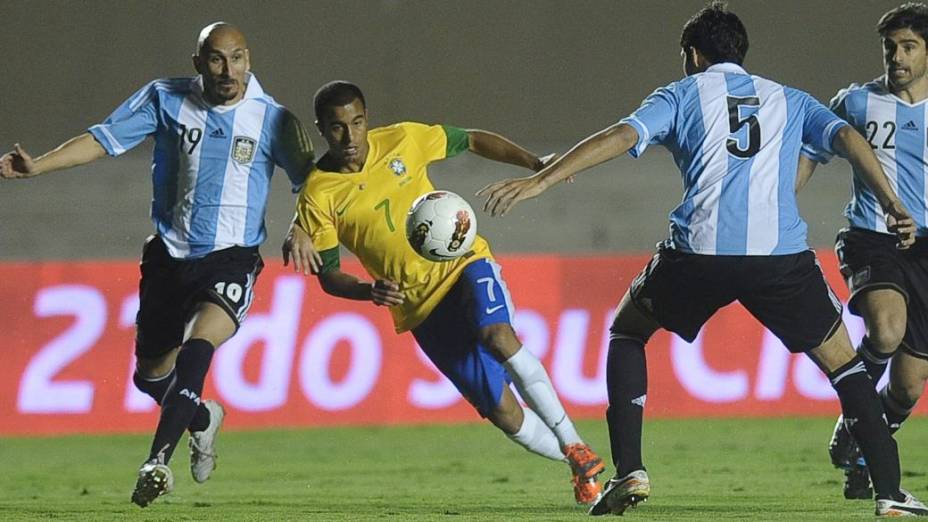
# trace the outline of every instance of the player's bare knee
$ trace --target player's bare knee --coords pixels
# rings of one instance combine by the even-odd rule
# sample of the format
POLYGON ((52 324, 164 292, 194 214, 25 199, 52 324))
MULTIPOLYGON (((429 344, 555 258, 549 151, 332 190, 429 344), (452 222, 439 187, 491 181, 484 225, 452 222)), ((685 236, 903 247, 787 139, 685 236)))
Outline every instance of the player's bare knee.
POLYGON ((157 379, 166 376, 174 368, 177 352, 176 348, 161 356, 149 358, 145 357, 138 357, 136 363, 136 370, 144 379, 157 379))
POLYGON ((906 330, 906 321, 905 317, 882 315, 874 320, 868 329, 867 333, 867 337, 870 343, 876 351, 885 354, 890 354, 894 353, 902 341, 906 330))
POLYGON ((511 326, 506 323, 500 323, 487 326, 480 329, 478 333, 478 339, 481 345, 483 346, 499 360, 503 361, 507 360, 521 348, 521 344, 515 334, 511 326))
POLYGON ((626 292, 616 310, 610 329, 610 338, 623 337, 638 339, 644 344, 660 326, 651 318, 645 314, 633 300, 629 292, 626 292))
POLYGON ((898 390, 894 385, 893 391, 899 402, 904 404, 915 405, 921 397, 924 387, 924 381, 918 382, 910 382, 902 383, 898 390))
MULTIPOLYGON (((914 406, 920 398, 923 393, 926 382, 926 376, 923 372, 911 371, 898 371, 891 374, 888 391, 894 400, 905 407, 910 408, 914 406)), ((893 364, 897 364, 895 358, 893 364)))

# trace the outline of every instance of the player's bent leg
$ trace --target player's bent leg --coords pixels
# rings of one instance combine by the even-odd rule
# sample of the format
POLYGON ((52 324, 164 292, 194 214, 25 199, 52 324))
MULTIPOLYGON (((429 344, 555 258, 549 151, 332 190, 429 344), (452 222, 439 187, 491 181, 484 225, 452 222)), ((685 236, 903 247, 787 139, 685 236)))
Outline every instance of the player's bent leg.
POLYGON ((478 341, 504 366, 520 394, 529 406, 556 435, 565 452, 569 445, 583 443, 555 391, 546 370, 539 360, 530 352, 522 347, 509 323, 497 323, 480 328, 478 332, 478 341))
POLYGON ((900 476, 898 449, 883 418, 883 411, 876 393, 860 359, 853 350, 845 328, 842 323, 839 328, 821 345, 808 351, 809 355, 827 375, 840 400, 845 424, 859 445, 868 465, 878 500, 905 501, 905 496, 899 488, 900 476))
POLYGON ((928 361, 921 356, 910 352, 905 348, 900 350, 894 355, 888 384, 879 392, 891 433, 897 431, 911 413, 922 394, 928 379, 928 361))
MULTIPOLYGON (((150 357, 138 356, 136 370, 133 375, 133 382, 138 389, 152 398, 160 407, 169 388, 174 382, 176 378, 175 361, 180 347, 178 346, 162 356, 156 357, 150 357), (165 368, 169 370, 164 374, 165 368)), ((189 428, 191 432, 195 432, 206 429, 210 424, 210 412, 202 402, 197 409, 189 428)))
POLYGON ((553 433, 539 418, 536 414, 529 409, 523 409, 509 388, 505 387, 498 405, 487 416, 488 420, 507 435, 512 440, 529 451, 552 460, 561 461, 565 458, 553 433))
POLYGON ((579 503, 588 504, 594 502, 598 498, 602 488, 597 479, 597 474, 603 470, 602 460, 585 445, 581 443, 568 446, 566 452, 562 452, 560 442, 554 433, 532 409, 521 407, 510 388, 504 386, 498 406, 486 416, 490 421, 504 432, 512 440, 531 452, 553 460, 566 461, 571 467, 575 500, 579 503))
POLYGON ((857 312, 864 318, 866 334, 857 350, 862 359, 869 375, 875 384, 882 376, 889 361, 901 343, 906 332, 907 312, 905 297, 897 289, 880 288, 871 290, 864 290, 852 299, 857 312))
POLYGON ((162 356, 148 357, 141 355, 137 356, 136 370, 133 375, 133 382, 137 389, 148 395, 160 406, 167 391, 176 376, 175 367, 176 356, 180 348, 179 346, 170 350, 162 356))
MULTIPOLYGON (((499 401, 492 411, 488 412, 486 416, 491 423, 509 436, 516 434, 524 424, 524 416, 523 409, 519 404, 511 390, 507 386, 503 386, 499 401)), ((558 450, 558 456, 552 458, 559 460, 563 457, 558 450)))
POLYGON ((165 396, 162 407, 161 417, 156 431, 149 458, 157 459, 166 464, 170 459, 182 434, 190 425, 201 402, 202 390, 215 347, 229 338, 235 332, 236 326, 225 310, 215 304, 203 302, 199 304, 188 325, 184 342, 177 356, 176 363, 176 379, 165 396))

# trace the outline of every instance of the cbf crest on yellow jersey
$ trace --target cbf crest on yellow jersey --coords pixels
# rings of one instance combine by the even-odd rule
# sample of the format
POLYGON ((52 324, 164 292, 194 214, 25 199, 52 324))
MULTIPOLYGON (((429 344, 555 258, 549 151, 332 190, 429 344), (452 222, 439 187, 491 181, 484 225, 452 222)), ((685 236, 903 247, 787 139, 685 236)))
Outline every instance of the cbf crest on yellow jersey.
POLYGON ((434 262, 422 258, 409 245, 406 239, 405 223, 408 210, 417 197, 435 189, 427 176, 427 166, 432 162, 453 156, 467 149, 468 136, 465 131, 452 127, 406 122, 371 130, 368 134, 369 153, 362 171, 354 173, 337 173, 314 169, 302 190, 297 205, 298 219, 303 228, 310 231, 314 245, 326 261, 323 272, 338 269, 338 245, 342 244, 357 257, 372 278, 395 281, 405 295, 405 303, 390 308, 396 330, 400 332, 412 329, 424 320, 452 287, 468 264, 478 259, 492 257, 487 242, 478 234, 471 253, 452 261, 434 262))

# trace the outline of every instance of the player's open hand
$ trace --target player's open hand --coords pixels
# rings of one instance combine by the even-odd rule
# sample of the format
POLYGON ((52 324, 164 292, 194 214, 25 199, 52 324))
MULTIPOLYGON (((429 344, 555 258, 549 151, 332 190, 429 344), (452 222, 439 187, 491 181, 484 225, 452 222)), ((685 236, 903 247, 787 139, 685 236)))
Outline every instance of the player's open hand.
POLYGON ((18 143, 14 145, 14 150, 5 154, 0 157, 0 178, 7 179, 23 178, 30 177, 36 168, 32 157, 18 143))
POLYGON ((897 199, 893 201, 884 209, 886 222, 888 230, 897 235, 898 241, 896 247, 899 249, 906 249, 913 245, 915 241, 915 235, 917 227, 913 219, 901 201, 897 199))
POLYGON ((320 255, 315 249, 309 234, 304 231, 298 224, 293 223, 290 228, 282 246, 282 251, 284 266, 288 265, 291 255, 293 259, 293 268, 295 272, 301 272, 305 275, 309 275, 310 273, 317 274, 322 266, 322 260, 320 255))
POLYGON ((393 306, 402 304, 405 300, 405 295, 400 291, 399 286, 396 282, 382 279, 378 279, 372 284, 371 291, 371 299, 375 305, 384 306, 393 306))
POLYGON ((483 210, 494 216, 504 216, 520 201, 536 197, 544 190, 534 176, 525 178, 514 178, 492 183, 483 188, 475 194, 479 197, 487 197, 483 210))

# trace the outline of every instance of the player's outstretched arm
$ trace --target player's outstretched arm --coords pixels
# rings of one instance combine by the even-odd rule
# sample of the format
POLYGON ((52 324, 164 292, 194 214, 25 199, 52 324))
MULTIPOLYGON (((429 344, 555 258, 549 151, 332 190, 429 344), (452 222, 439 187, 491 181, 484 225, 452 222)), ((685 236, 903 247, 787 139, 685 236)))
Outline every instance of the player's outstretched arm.
POLYGON ((839 130, 834 139, 833 146, 838 155, 847 158, 862 181, 867 185, 877 198, 886 216, 887 225, 889 230, 897 235, 898 239, 897 248, 907 248, 914 243, 916 226, 909 212, 893 190, 869 144, 858 132, 848 125, 839 130))
POLYGON ((544 168, 545 164, 544 158, 540 158, 536 155, 505 137, 492 132, 476 129, 468 129, 468 150, 485 158, 526 168, 537 172, 544 168))
POLYGON ((505 215, 514 205, 523 200, 536 197, 553 185, 565 180, 582 171, 621 155, 633 147, 638 142, 638 134, 634 127, 623 123, 619 123, 606 128, 578 143, 564 155, 534 175, 523 178, 514 178, 493 183, 478 191, 476 195, 487 198, 483 209, 495 216, 505 215))
POLYGON ((377 280, 372 283, 364 281, 357 277, 343 272, 339 268, 319 275, 320 284, 325 292, 333 296, 356 300, 368 300, 379 306, 393 306, 402 304, 405 300, 404 294, 400 291, 397 283, 386 280, 377 280))
POLYGON ((800 154, 799 163, 795 185, 794 192, 797 196, 811 178, 818 164, 817 162, 804 155, 800 154))
POLYGON ((32 158, 18 143, 14 146, 14 150, 3 155, 0 159, 0 178, 6 179, 27 178, 92 162, 106 155, 106 151, 94 138, 90 133, 84 133, 65 142, 51 151, 36 158, 32 158))

